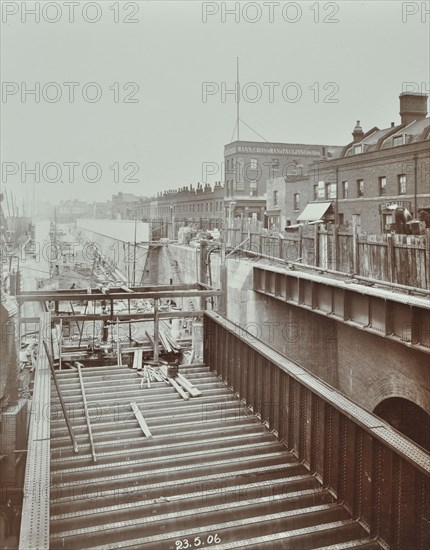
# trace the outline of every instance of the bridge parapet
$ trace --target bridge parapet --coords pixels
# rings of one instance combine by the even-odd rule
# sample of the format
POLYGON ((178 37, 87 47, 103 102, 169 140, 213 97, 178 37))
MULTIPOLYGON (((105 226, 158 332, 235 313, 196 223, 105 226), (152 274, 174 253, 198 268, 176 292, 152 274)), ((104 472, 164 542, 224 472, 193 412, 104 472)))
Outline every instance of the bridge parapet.
POLYGON ((313 312, 354 327, 392 340, 420 351, 430 353, 430 295, 414 296, 358 283, 348 280, 342 280, 317 274, 262 265, 254 268, 253 290, 290 304, 313 312))
POLYGON ((430 455, 420 447, 403 436, 378 417, 366 411, 309 372, 288 360, 241 328, 213 312, 206 312, 204 317, 205 331, 205 363, 222 378, 296 456, 349 510, 354 518, 358 519, 372 535, 393 549, 425 548, 430 546, 429 476, 430 472, 430 455))

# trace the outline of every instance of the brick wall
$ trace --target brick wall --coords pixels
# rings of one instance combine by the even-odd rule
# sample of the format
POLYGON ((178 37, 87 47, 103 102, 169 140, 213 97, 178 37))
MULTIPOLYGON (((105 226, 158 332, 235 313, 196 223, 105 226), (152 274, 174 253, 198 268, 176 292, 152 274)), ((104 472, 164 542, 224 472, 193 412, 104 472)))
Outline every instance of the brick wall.
POLYGON ((412 210, 414 209, 415 177, 415 165, 414 154, 417 154, 416 169, 417 207, 430 205, 430 158, 428 142, 422 142, 418 144, 408 145, 338 159, 329 163, 321 163, 311 171, 309 185, 311 187, 320 180, 327 182, 336 182, 335 168, 338 167, 338 204, 339 214, 343 215, 344 223, 351 223, 353 214, 359 214, 361 218, 361 226, 363 231, 370 233, 380 232, 382 228, 378 205, 398 200, 410 201, 412 210), (399 194, 399 188, 398 175, 406 174, 406 190, 405 194, 399 194), (379 177, 386 177, 386 187, 385 194, 381 195, 379 188, 379 177), (364 193, 362 197, 358 197, 357 180, 364 180, 364 193), (348 181, 348 199, 343 198, 343 181, 348 181))

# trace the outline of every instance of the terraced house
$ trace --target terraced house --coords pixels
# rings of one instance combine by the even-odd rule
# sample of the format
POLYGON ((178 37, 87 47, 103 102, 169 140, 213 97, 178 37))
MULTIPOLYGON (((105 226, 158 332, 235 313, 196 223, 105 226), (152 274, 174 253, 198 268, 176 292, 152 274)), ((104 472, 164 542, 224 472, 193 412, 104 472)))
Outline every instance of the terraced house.
POLYGON ((400 98, 400 125, 392 122, 390 126, 382 129, 376 126, 364 132, 358 120, 352 134, 353 140, 343 147, 339 155, 317 161, 310 166, 308 178, 276 178, 267 184, 268 210, 279 217, 279 225, 283 227, 301 220, 301 215, 308 203, 324 202, 333 207, 338 225, 352 225, 353 221, 370 233, 383 232, 392 221, 391 205, 406 206, 415 216, 419 209, 430 206, 430 181, 429 177, 430 163, 430 122, 427 116, 427 94, 401 93, 400 98), (274 197, 278 199, 275 212, 274 197))

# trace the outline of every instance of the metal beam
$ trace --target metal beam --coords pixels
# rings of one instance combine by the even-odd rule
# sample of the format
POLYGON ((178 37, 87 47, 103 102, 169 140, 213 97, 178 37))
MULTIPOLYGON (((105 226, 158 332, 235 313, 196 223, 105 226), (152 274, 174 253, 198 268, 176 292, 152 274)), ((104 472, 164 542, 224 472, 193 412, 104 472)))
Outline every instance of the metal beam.
POLYGON ((24 484, 24 494, 19 545, 19 550, 27 550, 32 547, 41 550, 49 550, 49 497, 46 490, 50 482, 50 441, 51 375, 48 360, 48 356, 42 343, 44 337, 50 337, 51 318, 49 313, 43 313, 40 318, 39 333, 39 348, 35 373, 33 399, 31 404, 27 456, 24 484))
POLYGON ((254 290, 287 303, 313 312, 362 330, 430 354, 430 345, 425 336, 430 330, 430 322, 425 320, 430 318, 430 303, 427 298, 395 293, 372 287, 366 287, 356 284, 302 272, 281 270, 270 266, 254 267, 254 290), (423 319, 421 332, 417 331, 417 319, 423 319), (284 296, 275 289, 286 286, 284 296), (399 312, 394 316, 390 314, 394 307, 399 312), (327 308, 330 302, 336 307, 327 308), (396 327, 392 326, 396 319, 396 327))
POLYGON ((124 300, 147 299, 174 298, 208 297, 221 295, 221 290, 202 290, 192 289, 194 290, 153 291, 135 292, 131 293, 123 292, 110 293, 106 295, 100 292, 96 293, 74 294, 72 290, 67 293, 59 295, 55 293, 38 292, 36 291, 28 295, 21 294, 16 296, 17 300, 21 303, 28 302, 43 302, 82 301, 100 301, 107 298, 110 300, 124 300))
MULTIPOLYGON (((52 316, 52 322, 65 321, 89 321, 96 320, 100 321, 107 320, 111 322, 111 314, 71 314, 63 313, 61 314, 52 316)), ((201 317, 204 312, 200 310, 196 311, 173 311, 159 312, 159 318, 163 319, 188 318, 201 317)), ((118 318, 122 322, 130 320, 140 321, 154 320, 154 312, 146 312, 144 313, 122 313, 114 314, 114 319, 118 318)), ((39 318, 33 317, 25 317, 20 319, 20 323, 35 323, 39 321, 39 318)))
MULTIPOLYGON (((111 287, 107 289, 107 292, 103 292, 99 287, 95 287, 91 288, 91 293, 110 296, 110 294, 123 292, 125 293, 129 293, 129 291, 135 292, 139 292, 171 290, 184 290, 201 289, 201 283, 196 283, 189 284, 167 285, 134 286, 128 287, 128 291, 123 288, 125 287, 111 287)), ((72 294, 80 295, 89 293, 87 289, 63 289, 61 290, 56 290, 50 291, 50 294, 61 296, 72 294)), ((32 295, 39 291, 23 291, 19 294, 23 296, 32 295)), ((45 291, 40 291, 42 293, 45 291)))

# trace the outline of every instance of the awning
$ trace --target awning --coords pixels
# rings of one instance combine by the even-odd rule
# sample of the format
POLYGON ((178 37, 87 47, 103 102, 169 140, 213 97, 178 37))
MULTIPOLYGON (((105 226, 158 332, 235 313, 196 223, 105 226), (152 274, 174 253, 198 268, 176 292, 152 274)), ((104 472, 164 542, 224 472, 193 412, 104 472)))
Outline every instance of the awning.
POLYGON ((311 203, 306 206, 302 213, 298 216, 297 221, 306 221, 304 222, 316 221, 322 219, 330 208, 332 207, 332 202, 318 202, 316 203, 311 203))

